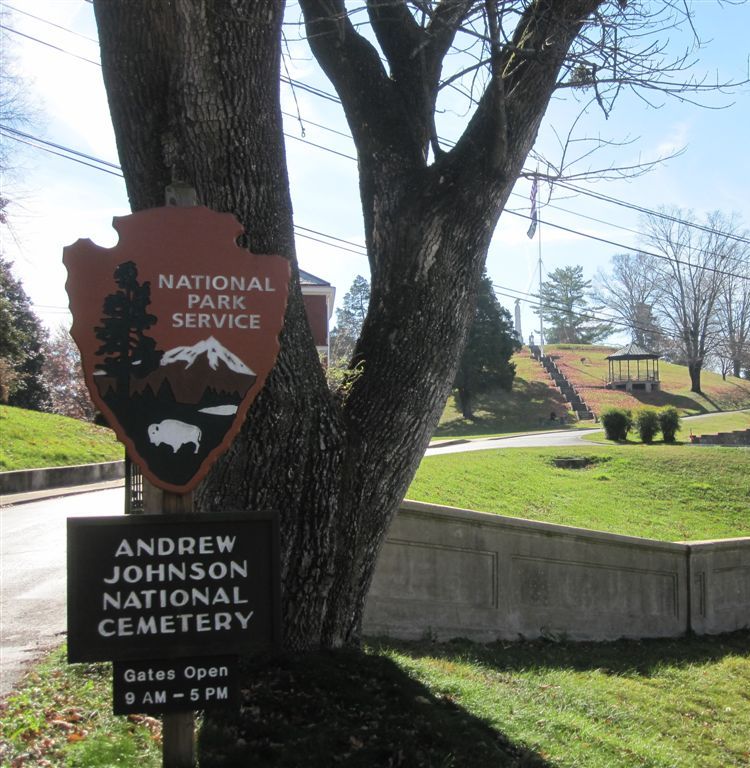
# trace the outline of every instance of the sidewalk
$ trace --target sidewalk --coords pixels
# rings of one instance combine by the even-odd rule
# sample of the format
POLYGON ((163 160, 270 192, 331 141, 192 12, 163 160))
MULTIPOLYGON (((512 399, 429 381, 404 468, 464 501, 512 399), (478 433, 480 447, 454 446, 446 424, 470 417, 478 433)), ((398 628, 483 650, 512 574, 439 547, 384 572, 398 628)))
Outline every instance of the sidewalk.
POLYGON ((124 486, 124 478, 114 480, 62 487, 48 488, 25 492, 4 494, 0 494, 0 508, 6 506, 64 496, 91 492, 124 486))
POLYGON ((0 506, 38 500, 58 496, 104 489, 124 485, 125 462, 121 460, 101 463, 0 472, 0 506))

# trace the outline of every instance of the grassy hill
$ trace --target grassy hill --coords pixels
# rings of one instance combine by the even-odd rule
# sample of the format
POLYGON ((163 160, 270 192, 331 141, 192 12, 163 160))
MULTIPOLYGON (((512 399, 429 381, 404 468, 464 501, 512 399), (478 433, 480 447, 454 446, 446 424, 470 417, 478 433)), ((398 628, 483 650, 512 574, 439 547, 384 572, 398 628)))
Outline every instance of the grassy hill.
POLYGON ((690 380, 687 367, 659 361, 661 391, 649 393, 642 392, 628 393, 620 391, 607 390, 604 385, 608 372, 608 362, 605 357, 615 351, 612 347, 577 345, 550 345, 544 349, 555 361, 561 371, 578 390, 586 402, 599 414, 603 408, 612 406, 636 409, 645 405, 659 407, 670 405, 675 407, 684 415, 690 415, 750 407, 750 380, 728 376, 726 380, 716 373, 704 370, 701 377, 702 396, 690 391, 690 380))
POLYGON ((64 466, 124 459, 124 451, 111 430, 78 420, 52 414, 41 413, 8 406, 0 406, 0 471, 5 471, 55 466, 64 466))
MULTIPOLYGON (((718 374, 708 371, 702 373, 702 395, 690 392, 690 380, 686 367, 660 361, 661 391, 629 393, 606 389, 604 385, 608 371, 607 355, 614 351, 614 347, 575 345, 548 345, 544 350, 554 358, 558 366, 597 415, 609 406, 635 409, 646 406, 674 406, 685 416, 745 408, 750 408, 750 380, 729 377, 725 380, 718 374)), ((436 438, 472 435, 476 436, 559 428, 560 424, 552 424, 549 417, 553 411, 558 418, 566 413, 567 405, 540 364, 531 358, 526 347, 513 358, 517 371, 512 392, 493 390, 477 397, 474 420, 464 420, 453 396, 449 398, 435 434, 436 438)), ((592 426, 590 421, 567 426, 592 426)))

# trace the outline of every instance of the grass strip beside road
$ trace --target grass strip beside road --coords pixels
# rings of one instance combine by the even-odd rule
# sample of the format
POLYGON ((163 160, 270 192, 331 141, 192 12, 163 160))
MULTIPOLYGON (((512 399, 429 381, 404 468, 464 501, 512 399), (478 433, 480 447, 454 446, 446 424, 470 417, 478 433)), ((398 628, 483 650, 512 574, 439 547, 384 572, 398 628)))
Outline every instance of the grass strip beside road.
POLYGON ((5 768, 29 768, 33 766, 64 766, 68 768, 158 768, 161 764, 161 728, 158 720, 144 716, 114 717, 112 711, 111 664, 67 664, 64 646, 53 651, 32 667, 18 687, 0 705, 0 767, 5 768))
POLYGON ((624 446, 592 446, 584 448, 562 448, 491 450, 425 457, 407 495, 409 499, 535 520, 668 541, 698 540, 750 536, 748 452, 741 449, 709 449, 686 445, 676 446, 635 444, 624 446), (553 464, 555 457, 576 457, 589 460, 584 469, 560 469, 553 464))

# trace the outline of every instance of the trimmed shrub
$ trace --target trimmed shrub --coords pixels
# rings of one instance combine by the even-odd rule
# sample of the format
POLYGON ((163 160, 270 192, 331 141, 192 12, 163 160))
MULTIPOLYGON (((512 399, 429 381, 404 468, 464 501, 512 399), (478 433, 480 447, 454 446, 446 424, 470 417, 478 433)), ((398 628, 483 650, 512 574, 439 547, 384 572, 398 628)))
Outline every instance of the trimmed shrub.
POLYGON ((669 406, 658 412, 658 423, 665 443, 671 443, 675 442, 675 436, 680 426, 681 420, 677 409, 672 406, 669 406))
POLYGON ((618 440, 623 441, 627 439, 627 435, 631 428, 633 423, 631 413, 629 410, 617 408, 611 408, 604 410, 601 416, 601 420, 607 440, 618 440))
POLYGON ((654 437, 659 430, 659 420, 658 413, 653 409, 649 408, 639 409, 636 415, 635 422, 636 428, 643 443, 652 444, 654 437))

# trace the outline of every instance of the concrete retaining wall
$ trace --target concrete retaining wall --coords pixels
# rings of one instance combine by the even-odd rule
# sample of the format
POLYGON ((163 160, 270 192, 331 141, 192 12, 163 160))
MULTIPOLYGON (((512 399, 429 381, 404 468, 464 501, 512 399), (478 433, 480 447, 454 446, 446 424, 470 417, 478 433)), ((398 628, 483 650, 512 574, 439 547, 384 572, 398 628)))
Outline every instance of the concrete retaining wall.
POLYGON ((463 636, 477 641, 545 637, 581 640, 681 636, 691 627, 699 633, 718 633, 750 626, 750 538, 690 545, 647 540, 413 502, 404 502, 380 555, 365 612, 364 632, 408 639, 430 636, 442 640, 463 636), (701 591, 690 591, 697 583, 701 591))
POLYGON ((750 446, 750 429, 714 434, 706 434, 698 436, 693 436, 691 439, 694 444, 707 445, 730 446, 750 446))
POLYGON ((691 627, 698 634, 716 634, 750 626, 750 539, 745 538, 706 542, 690 543, 689 547, 691 627))
POLYGON ((104 463, 4 472, 0 473, 0 494, 26 493, 45 489, 75 486, 120 479, 124 477, 125 471, 125 461, 114 461, 104 463))

